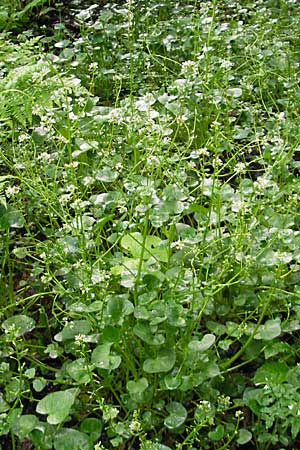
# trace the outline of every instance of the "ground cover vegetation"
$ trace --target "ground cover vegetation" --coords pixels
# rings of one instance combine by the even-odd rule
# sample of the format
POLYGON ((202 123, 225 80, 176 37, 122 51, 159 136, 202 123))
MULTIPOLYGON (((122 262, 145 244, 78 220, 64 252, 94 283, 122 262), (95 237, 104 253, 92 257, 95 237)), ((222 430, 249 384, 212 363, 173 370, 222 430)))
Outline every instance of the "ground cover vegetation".
POLYGON ((299 351, 300 309, 299 122, 300 4, 295 0, 156 1, 98 2, 3 1, 0 7, 0 329, 0 442, 3 449, 75 450, 126 449, 156 450, 299 449, 300 415, 300 358, 299 351))

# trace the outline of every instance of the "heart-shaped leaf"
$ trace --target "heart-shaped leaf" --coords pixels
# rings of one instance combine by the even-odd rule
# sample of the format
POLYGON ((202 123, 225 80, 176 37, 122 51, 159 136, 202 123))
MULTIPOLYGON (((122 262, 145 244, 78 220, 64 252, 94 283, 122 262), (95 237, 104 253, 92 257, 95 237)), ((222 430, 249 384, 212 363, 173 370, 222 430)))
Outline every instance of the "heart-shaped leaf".
POLYGON ((143 370, 148 373, 152 373, 167 372, 172 369, 175 363, 176 359, 176 354, 174 350, 170 349, 164 349, 160 350, 155 358, 150 358, 145 360, 143 364, 143 370))
POLYGON ((276 319, 272 320, 267 320, 264 325, 260 325, 258 332, 255 336, 255 339, 267 340, 271 340, 279 336, 280 336, 281 332, 280 320, 276 319))
POLYGON ((173 390, 177 389, 180 385, 182 381, 181 377, 179 376, 166 375, 164 378, 164 382, 165 386, 168 390, 173 390))
POLYGON ((91 417, 83 420, 80 425, 80 431, 87 434, 91 436, 92 440, 95 441, 101 436, 101 434, 103 427, 103 421, 96 418, 91 417))
POLYGON ((119 366, 121 362, 121 357, 118 355, 111 354, 111 348, 112 344, 110 343, 107 343, 99 345, 93 350, 91 358, 92 363, 94 363, 96 367, 107 370, 113 370, 119 367, 119 366))
POLYGON ((169 413, 169 415, 164 421, 165 426, 170 429, 175 429, 181 426, 185 421, 187 417, 187 412, 185 408, 181 403, 177 402, 172 402, 168 404, 166 408, 169 413))
POLYGON ((188 345, 189 349, 193 351, 203 352, 209 349, 215 342, 216 337, 212 334, 207 334, 200 340, 202 341, 194 340, 190 341, 188 345))
POLYGON ((125 316, 129 315, 133 312, 134 308, 133 304, 129 301, 126 294, 121 295, 109 296, 107 302, 107 306, 106 317, 110 324, 113 325, 119 324, 120 325, 123 323, 125 316))
POLYGON ((30 432, 37 427, 39 422, 38 418, 34 415, 28 414, 24 415, 21 415, 16 421, 13 425, 12 428, 15 434, 22 440, 27 437, 30 432))
POLYGON ((59 342, 70 340, 75 338, 75 336, 82 335, 87 335, 91 329, 92 327, 90 321, 86 320, 76 320, 66 324, 62 331, 56 334, 55 336, 55 340, 59 342))
POLYGON ((56 433, 54 440, 54 450, 92 450, 94 447, 90 438, 84 433, 74 429, 64 428, 56 433))
POLYGON ((22 228, 25 222, 23 215, 14 208, 12 206, 8 206, 6 209, 4 205, 0 205, 0 231, 2 228, 2 230, 10 228, 10 227, 15 228, 22 228))
POLYGON ((258 368, 256 372, 253 380, 255 384, 267 384, 269 385, 280 384, 286 381, 288 372, 288 367, 285 363, 275 362, 269 362, 264 364, 258 368))
POLYGON ((217 441, 223 438, 225 429, 223 425, 219 424, 214 430, 208 433, 208 436, 211 440, 216 441, 217 441))
POLYGON ((138 232, 134 232, 126 235, 121 239, 121 246, 131 254, 135 258, 140 259, 142 255, 144 260, 148 259, 151 257, 153 257, 160 261, 164 262, 168 262, 168 251, 164 248, 160 248, 161 241, 160 237, 149 235, 147 235, 145 239, 142 234, 138 232))
POLYGON ((32 318, 25 315, 17 315, 10 317, 3 322, 1 326, 7 332, 11 332, 17 337, 19 337, 29 332, 34 329, 35 325, 35 321, 32 318))
POLYGON ((91 379, 91 378, 87 365, 85 358, 80 358, 76 360, 71 362, 67 367, 67 371, 70 376, 79 384, 81 384, 88 383, 91 379))
POLYGON ((133 396, 144 392, 147 388, 149 384, 147 379, 143 377, 144 378, 141 378, 137 381, 128 381, 127 386, 126 384, 127 389, 131 396, 133 396))
POLYGON ((252 436, 252 433, 246 429, 243 428, 239 430, 239 434, 238 437, 237 442, 239 445, 243 445, 247 443, 251 440, 252 436))
POLYGON ((36 410, 39 414, 44 414, 48 415, 47 420, 48 423, 54 425, 61 423, 67 418, 69 414, 77 393, 77 389, 70 389, 63 391, 58 391, 47 395, 38 402, 36 410))
POLYGON ((155 334, 155 335, 151 332, 151 328, 149 324, 140 322, 139 322, 134 326, 133 330, 134 334, 144 341, 145 342, 150 345, 159 346, 163 344, 165 340, 165 337, 161 334, 155 334))

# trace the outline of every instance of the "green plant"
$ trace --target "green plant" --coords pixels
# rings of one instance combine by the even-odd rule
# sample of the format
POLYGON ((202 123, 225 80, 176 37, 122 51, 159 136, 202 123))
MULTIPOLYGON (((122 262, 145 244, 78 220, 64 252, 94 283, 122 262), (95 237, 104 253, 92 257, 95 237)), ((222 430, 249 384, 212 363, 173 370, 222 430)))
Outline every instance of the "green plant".
MULTIPOLYGON (((0 36, 0 160, 1 364, 0 433, 4 445, 20 450, 24 445, 41 450, 136 448, 152 450, 226 450, 251 446, 256 449, 295 448, 299 443, 298 335, 300 327, 299 258, 299 146, 298 119, 299 101, 297 71, 299 64, 298 34, 299 6, 291 0, 284 2, 193 2, 127 2, 123 4, 86 5, 73 18, 78 34, 63 36, 63 28, 50 39, 21 33, 18 44, 7 33, 0 36)), ((28 2, 24 15, 43 2, 28 2)))

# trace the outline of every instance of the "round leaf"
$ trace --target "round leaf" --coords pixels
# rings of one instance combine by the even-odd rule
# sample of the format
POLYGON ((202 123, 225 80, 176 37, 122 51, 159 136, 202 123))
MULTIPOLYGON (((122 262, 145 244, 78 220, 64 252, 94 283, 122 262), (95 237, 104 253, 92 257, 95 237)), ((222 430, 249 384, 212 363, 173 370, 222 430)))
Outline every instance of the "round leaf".
POLYGON ((91 436, 92 440, 95 441, 99 439, 100 438, 103 427, 103 423, 101 420, 94 418, 86 418, 81 422, 80 427, 80 431, 87 434, 91 436))
POLYGON ((0 205, 0 231, 2 228, 2 230, 10 228, 10 227, 15 228, 22 228, 24 224, 25 221, 23 215, 14 208, 12 206, 8 206, 6 209, 3 205, 0 205))
POLYGON ((17 337, 19 337, 29 332, 34 329, 35 325, 35 320, 25 315, 15 315, 5 320, 2 324, 2 328, 6 331, 10 331, 17 337))
POLYGON ((187 417, 187 412, 185 408, 181 403, 177 402, 172 402, 168 404, 166 409, 169 413, 169 415, 164 421, 165 426, 170 429, 174 429, 180 427, 185 421, 187 417))
POLYGON ((173 390, 177 389, 180 385, 182 381, 181 377, 179 376, 166 375, 164 378, 164 382, 167 389, 169 390, 173 390))
POLYGON ((90 321, 86 320, 77 320, 73 321, 66 324, 61 332, 56 334, 55 336, 55 340, 59 342, 70 340, 75 338, 75 336, 80 335, 87 335, 91 329, 92 327, 90 321))
POLYGON ((243 428, 239 430, 239 434, 238 437, 237 442, 239 445, 243 445, 247 443, 251 440, 252 436, 252 433, 249 431, 243 428))
POLYGON ((208 433, 208 436, 211 440, 216 441, 217 441, 223 438, 225 429, 223 425, 219 424, 214 430, 208 433))
POLYGON ((33 415, 29 414, 25 415, 23 415, 17 419, 17 420, 13 427, 13 430, 18 436, 21 440, 27 437, 30 432, 38 426, 39 421, 37 417, 33 415))
POLYGON ((267 340, 271 340, 277 337, 281 334, 281 331, 280 320, 274 319, 276 320, 267 320, 264 325, 260 325, 258 332, 255 336, 255 339, 267 340))
POLYGON ((55 450, 91 450, 94 448, 92 442, 86 434, 74 429, 66 428, 61 429, 56 435, 54 439, 54 446, 55 450))
POLYGON ((145 360, 143 364, 143 370, 148 373, 152 373, 167 372, 172 369, 175 363, 176 357, 175 351, 170 349, 166 349, 159 351, 158 355, 154 358, 150 358, 145 360))
POLYGON ((158 236, 147 235, 146 238, 139 232, 135 232, 130 234, 125 235, 121 240, 121 246, 131 254, 135 258, 141 258, 142 254, 144 260, 148 259, 151 257, 155 257, 158 261, 168 262, 168 253, 166 249, 160 247, 161 240, 158 236))
POLYGON ((38 403, 36 410, 39 414, 48 414, 47 423, 55 425, 61 423, 67 418, 69 414, 77 393, 77 389, 69 389, 64 391, 58 391, 47 395, 42 399, 38 403))
POLYGON ((87 383, 91 380, 90 374, 87 367, 86 361, 84 358, 80 358, 70 363, 67 367, 67 371, 70 376, 78 383, 81 384, 87 383))
POLYGON ((43 377, 39 377, 34 379, 32 385, 33 383, 33 389, 37 392, 41 392, 44 388, 46 386, 47 382, 43 377))
POLYGON ((264 364, 258 368, 256 372, 253 380, 255 384, 269 384, 273 385, 276 384, 280 384, 286 381, 288 372, 288 367, 285 363, 275 362, 269 362, 264 364))
POLYGON ((93 350, 91 360, 95 365, 97 367, 102 369, 111 370, 118 368, 121 362, 121 357, 118 355, 111 355, 110 352, 111 347, 112 343, 105 343, 107 344, 103 344, 99 345, 93 350))
POLYGON ((212 334, 207 334, 200 340, 202 341, 194 340, 190 341, 189 345, 188 346, 190 350, 195 351, 203 352, 209 349, 215 342, 215 336, 212 334))
POLYGON ((133 396, 139 394, 143 392, 147 389, 148 385, 148 383, 147 379, 143 377, 137 381, 129 381, 126 386, 129 393, 133 396))

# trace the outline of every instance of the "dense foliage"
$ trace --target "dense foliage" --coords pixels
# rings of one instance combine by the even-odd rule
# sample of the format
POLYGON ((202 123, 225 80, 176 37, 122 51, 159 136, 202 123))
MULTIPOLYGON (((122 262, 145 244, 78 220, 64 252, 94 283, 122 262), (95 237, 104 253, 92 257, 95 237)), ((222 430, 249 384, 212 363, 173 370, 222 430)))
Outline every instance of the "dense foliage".
POLYGON ((0 330, 0 442, 3 449, 73 450, 128 449, 154 450, 297 449, 300 443, 300 363, 299 346, 300 315, 299 112, 300 107, 299 74, 300 55, 299 36, 300 4, 295 0, 163 1, 91 2, 3 1, 0 8, 0 330))

